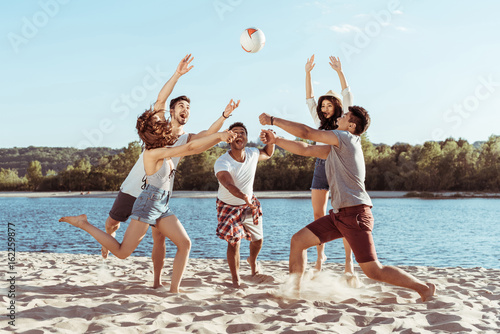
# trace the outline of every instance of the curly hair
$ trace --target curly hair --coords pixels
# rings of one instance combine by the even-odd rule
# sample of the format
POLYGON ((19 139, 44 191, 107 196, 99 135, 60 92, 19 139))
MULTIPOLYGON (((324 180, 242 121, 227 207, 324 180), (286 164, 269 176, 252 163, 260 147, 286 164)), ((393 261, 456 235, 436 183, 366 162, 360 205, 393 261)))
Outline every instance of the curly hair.
POLYGON ((316 110, 318 116, 320 120, 320 125, 319 130, 335 130, 338 126, 337 122, 338 118, 342 116, 343 112, 342 107, 342 102, 338 98, 331 96, 322 96, 319 98, 316 110), (330 118, 326 118, 321 111, 321 107, 324 100, 328 100, 333 104, 334 108, 334 113, 330 118))
POLYGON ((169 121, 158 120, 153 116, 165 110, 158 110, 156 111, 151 107, 138 117, 136 127, 139 136, 147 150, 163 147, 174 144, 177 140, 177 137, 172 134, 172 127, 169 121))

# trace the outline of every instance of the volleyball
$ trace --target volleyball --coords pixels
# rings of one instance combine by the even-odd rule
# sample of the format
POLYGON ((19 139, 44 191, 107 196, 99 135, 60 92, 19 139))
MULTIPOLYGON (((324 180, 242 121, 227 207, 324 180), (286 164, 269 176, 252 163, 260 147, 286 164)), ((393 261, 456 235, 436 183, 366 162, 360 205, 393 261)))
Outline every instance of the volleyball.
POLYGON ((265 36, 263 32, 259 29, 255 28, 249 28, 244 30, 240 37, 240 43, 242 47, 246 52, 251 53, 255 53, 259 51, 264 47, 265 43, 265 36))

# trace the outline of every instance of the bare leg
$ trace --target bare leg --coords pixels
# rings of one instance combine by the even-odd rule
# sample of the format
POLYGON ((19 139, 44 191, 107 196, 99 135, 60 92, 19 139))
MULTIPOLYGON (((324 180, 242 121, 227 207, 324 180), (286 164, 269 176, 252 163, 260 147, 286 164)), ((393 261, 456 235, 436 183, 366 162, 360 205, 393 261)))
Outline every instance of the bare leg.
POLYGON ((143 238, 149 226, 148 224, 132 219, 125 233, 123 240, 121 244, 113 237, 89 223, 85 214, 77 216, 62 217, 59 221, 63 222, 67 222, 74 226, 82 229, 90 234, 103 246, 120 259, 125 259, 135 250, 140 242, 143 238))
MULTIPOLYGON (((314 221, 326 215, 328 196, 329 193, 328 190, 312 189, 311 192, 311 198, 313 209, 314 217, 314 221)), ((317 252, 317 259, 315 267, 316 270, 321 271, 322 265, 327 258, 324 251, 325 247, 324 243, 316 246, 317 252)))
POLYGON ((153 288, 157 288, 162 286, 161 279, 162 271, 164 264, 165 255, 166 251, 165 238, 157 228, 153 228, 152 230, 153 244, 152 257, 154 272, 154 281, 153 288))
POLYGON ((354 273, 354 265, 352 257, 352 253, 351 248, 349 244, 345 238, 342 238, 344 246, 345 252, 345 273, 355 274, 354 273))
POLYGON ((228 241, 227 256, 228 263, 232 277, 232 281, 233 287, 238 288, 240 287, 240 278, 239 274, 240 260, 240 244, 239 240, 235 245, 230 244, 228 241))
POLYGON ((304 273, 306 265, 307 257, 307 249, 315 245, 318 245, 320 242, 319 238, 308 229, 303 227, 301 230, 294 234, 291 240, 290 254, 289 263, 289 271, 290 275, 297 275, 296 286, 297 293, 300 291, 300 282, 304 273))
POLYGON ((436 288, 434 284, 430 283, 425 283, 419 280, 410 274, 394 266, 384 266, 378 261, 371 261, 373 262, 362 263, 358 263, 363 271, 369 278, 394 285, 411 289, 417 292, 422 297, 422 301, 426 301, 429 297, 434 296, 436 288))
POLYGON ((170 291, 174 293, 178 293, 183 274, 186 268, 191 247, 191 241, 186 231, 176 216, 172 215, 158 220, 157 227, 161 234, 168 238, 176 245, 177 249, 173 264, 173 268, 170 291))
POLYGON ((247 261, 250 265, 251 266, 252 276, 254 276, 260 272, 258 272, 257 261, 257 257, 261 249, 262 249, 263 239, 262 239, 250 242, 250 255, 247 259, 247 261))
MULTIPOLYGON (((107 233, 113 237, 115 237, 117 229, 120 227, 120 221, 118 221, 108 216, 105 223, 105 227, 106 233, 107 233)), ((108 257, 109 251, 106 247, 102 246, 101 250, 102 256, 105 260, 108 257)))

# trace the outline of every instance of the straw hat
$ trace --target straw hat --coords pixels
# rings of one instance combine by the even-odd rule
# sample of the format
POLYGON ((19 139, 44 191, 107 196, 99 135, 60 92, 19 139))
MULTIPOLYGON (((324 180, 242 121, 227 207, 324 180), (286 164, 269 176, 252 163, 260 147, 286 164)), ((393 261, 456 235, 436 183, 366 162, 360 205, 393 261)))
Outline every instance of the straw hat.
POLYGON ((329 90, 327 93, 321 96, 320 97, 320 98, 328 96, 334 97, 341 101, 342 103, 342 97, 337 93, 332 90, 329 90))

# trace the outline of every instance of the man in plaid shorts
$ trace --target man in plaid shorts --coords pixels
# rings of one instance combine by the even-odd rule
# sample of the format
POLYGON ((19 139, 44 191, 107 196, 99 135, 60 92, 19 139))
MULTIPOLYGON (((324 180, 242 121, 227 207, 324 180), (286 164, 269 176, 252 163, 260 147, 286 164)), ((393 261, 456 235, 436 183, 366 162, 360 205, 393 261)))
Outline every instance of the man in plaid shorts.
POLYGON ((237 136, 230 145, 230 150, 218 158, 214 166, 215 174, 219 182, 217 201, 217 208, 218 224, 216 234, 222 239, 228 241, 227 258, 232 277, 232 283, 235 288, 240 287, 239 267, 240 263, 240 240, 244 238, 250 241, 250 255, 247 260, 251 267, 252 277, 259 272, 256 259, 262 247, 263 240, 262 213, 260 203, 253 193, 253 185, 258 161, 270 159, 274 152, 274 144, 268 144, 262 149, 246 147, 248 134, 245 126, 238 121, 229 127, 237 136))

